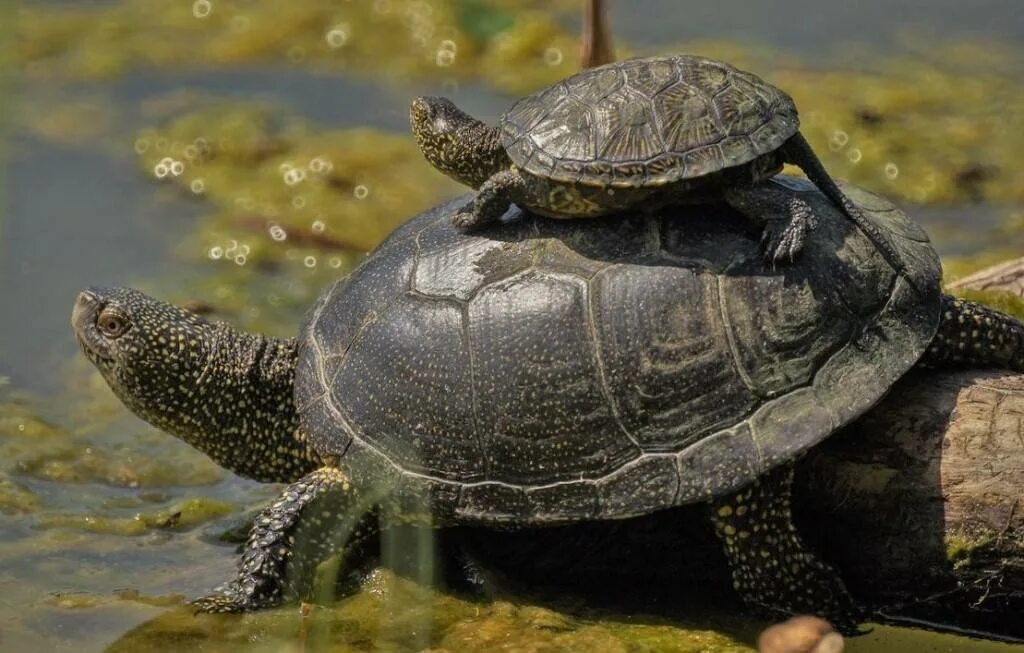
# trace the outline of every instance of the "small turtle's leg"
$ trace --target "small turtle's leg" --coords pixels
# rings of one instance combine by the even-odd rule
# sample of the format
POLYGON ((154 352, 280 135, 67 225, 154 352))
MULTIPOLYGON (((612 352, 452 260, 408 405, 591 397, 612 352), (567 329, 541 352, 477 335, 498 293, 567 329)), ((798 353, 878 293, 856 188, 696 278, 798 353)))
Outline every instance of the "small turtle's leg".
POLYGON ((768 473, 735 495, 712 502, 712 517, 716 533, 722 541, 733 574, 733 584, 745 602, 768 613, 773 618, 804 614, 818 615, 831 622, 836 629, 845 634, 854 634, 863 614, 834 570, 811 553, 802 542, 792 522, 790 504, 793 467, 792 462, 768 473))
MULTIPOLYGON (((843 211, 864 233, 867 237, 878 249, 888 264, 899 273, 905 273, 901 257, 879 227, 865 216, 859 207, 845 195, 829 174, 805 138, 798 132, 784 144, 782 149, 785 161, 801 168, 808 178, 823 193, 839 206, 843 211)), ((914 285, 908 277, 907 282, 914 285)))
POLYGON ((478 190, 471 208, 467 211, 463 211, 453 216, 452 223, 457 227, 464 230, 469 230, 498 220, 508 209, 513 201, 513 197, 521 194, 525 187, 525 181, 518 172, 511 170, 504 170, 495 174, 482 184, 478 190))
POLYGON ((1024 372, 1024 322, 977 303, 944 295, 942 299, 942 317, 939 328, 929 347, 919 364, 924 367, 941 368, 975 368, 992 367, 1024 372))
POLYGON ((261 512, 255 521, 239 563, 237 577, 211 594, 192 602, 197 612, 217 613, 250 611, 275 606, 292 597, 306 595, 311 589, 316 565, 343 546, 351 549, 376 532, 376 520, 359 503, 357 493, 343 473, 335 468, 325 467, 314 471, 288 486, 276 502, 261 512))
POLYGON ((770 183, 762 183, 751 186, 738 186, 725 188, 724 196, 727 203, 753 221, 763 226, 762 244, 766 261, 776 264, 786 261, 793 262, 802 250, 808 233, 816 226, 816 219, 810 206, 803 200, 791 192, 770 183))

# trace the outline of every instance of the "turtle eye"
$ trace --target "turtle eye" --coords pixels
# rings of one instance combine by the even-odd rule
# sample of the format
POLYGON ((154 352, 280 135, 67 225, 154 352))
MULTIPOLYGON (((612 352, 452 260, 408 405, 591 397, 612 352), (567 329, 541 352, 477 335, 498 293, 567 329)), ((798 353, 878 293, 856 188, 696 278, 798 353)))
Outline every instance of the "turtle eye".
POLYGON ((122 335, 128 329, 128 322, 124 317, 116 313, 110 312, 104 312, 99 317, 97 321, 97 326, 104 335, 110 338, 116 338, 122 335))

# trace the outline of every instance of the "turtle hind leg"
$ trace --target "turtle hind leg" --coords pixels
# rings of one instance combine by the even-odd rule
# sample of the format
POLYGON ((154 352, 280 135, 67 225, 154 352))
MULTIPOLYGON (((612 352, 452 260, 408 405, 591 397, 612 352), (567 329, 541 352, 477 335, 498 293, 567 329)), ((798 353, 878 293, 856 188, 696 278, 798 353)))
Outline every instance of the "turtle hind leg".
POLYGON ((310 592, 317 565, 340 547, 353 548, 376 533, 375 519, 358 504, 358 497, 344 474, 336 468, 320 468, 286 487, 278 500, 259 514, 255 521, 239 562, 236 578, 220 587, 212 594, 191 602, 196 612, 214 613, 245 612, 276 606, 293 597, 306 595, 310 592))
POLYGON ((939 368, 976 368, 991 367, 1024 372, 1024 323, 1008 315, 974 302, 943 295, 942 300, 942 315, 939 328, 919 364, 924 367, 939 368))
POLYGON ((806 548, 792 523, 790 505, 793 465, 789 463, 773 470, 736 494, 712 502, 712 518, 716 533, 721 540, 732 572, 734 586, 745 602, 769 614, 772 618, 789 617, 795 614, 811 614, 823 617, 843 634, 856 634, 863 614, 835 571, 806 548))
POLYGON ((801 253, 808 234, 816 225, 816 219, 809 204, 791 192, 768 183, 762 183, 752 186, 733 186, 725 188, 724 197, 727 203, 753 221, 763 226, 761 241, 765 260, 773 265, 794 261, 801 253))
POLYGON ((525 181, 519 173, 511 170, 502 170, 492 176, 479 187, 472 205, 462 210, 451 218, 453 225, 462 230, 467 231, 498 221, 508 209, 513 201, 513 197, 520 196, 525 188, 525 181))

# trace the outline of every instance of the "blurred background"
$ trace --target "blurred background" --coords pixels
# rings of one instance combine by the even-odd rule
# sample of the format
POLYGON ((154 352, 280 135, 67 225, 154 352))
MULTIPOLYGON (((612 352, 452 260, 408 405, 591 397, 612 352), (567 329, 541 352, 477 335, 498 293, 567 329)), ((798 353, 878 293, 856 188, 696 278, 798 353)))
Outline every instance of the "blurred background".
MULTIPOLYGON (((291 611, 235 620, 210 630, 176 606, 231 575, 235 561, 229 534, 278 489, 235 478, 185 445, 130 416, 76 350, 68 322, 74 292, 88 285, 126 284, 206 312, 244 328, 292 336, 305 310, 326 283, 346 273, 397 224, 462 189, 427 166, 408 135, 407 107, 415 94, 445 94, 482 119, 495 120, 516 97, 571 73, 579 67, 580 1, 574 0, 99 0, 62 2, 0 2, 0 505, 0 647, 4 650, 177 650, 201 642, 211 650, 304 650, 309 635, 291 611)), ((1024 252, 1024 15, 1020 0, 863 0, 857 3, 781 1, 608 0, 608 14, 617 57, 684 51, 720 57, 765 77, 795 96, 806 134, 832 173, 895 199, 929 230, 951 279, 1024 252)), ((324 650, 486 649, 495 631, 530 650, 574 647, 607 650, 745 650, 743 637, 662 627, 625 627, 628 616, 581 625, 556 611, 486 615, 452 598, 406 589, 415 605, 432 605, 428 629, 396 618, 370 588, 339 604, 339 625, 317 635, 324 650)), ((1008 646, 921 636, 918 650, 1005 650, 1008 646)), ((892 629, 851 644, 850 650, 891 650, 877 637, 915 637, 892 629)))

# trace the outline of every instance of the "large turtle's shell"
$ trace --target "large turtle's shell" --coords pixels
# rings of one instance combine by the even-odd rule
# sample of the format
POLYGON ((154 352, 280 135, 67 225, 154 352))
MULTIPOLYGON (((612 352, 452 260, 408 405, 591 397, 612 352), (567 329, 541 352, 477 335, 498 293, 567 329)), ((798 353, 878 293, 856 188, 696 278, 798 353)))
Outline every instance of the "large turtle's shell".
POLYGON ((695 56, 675 56, 628 60, 586 70, 519 101, 501 118, 502 143, 515 165, 533 175, 562 182, 633 187, 659 185, 687 178, 694 178, 748 162, 779 147, 799 129, 796 107, 787 94, 757 77, 722 62, 695 56))
POLYGON ((924 233, 888 201, 849 186, 845 191, 891 240, 920 294, 890 267, 869 240, 808 182, 778 177, 811 205, 820 220, 797 263, 774 269, 764 263, 756 229, 726 206, 683 206, 652 214, 563 223, 519 214, 513 222, 469 235, 450 227, 450 215, 466 202, 464 197, 419 215, 396 232, 356 270, 323 294, 301 335, 296 395, 303 425, 317 450, 334 458, 361 482, 397 478, 403 491, 426 492, 433 509, 454 518, 525 523, 625 517, 734 491, 768 469, 792 459, 871 407, 919 358, 938 326, 940 264, 924 233))

